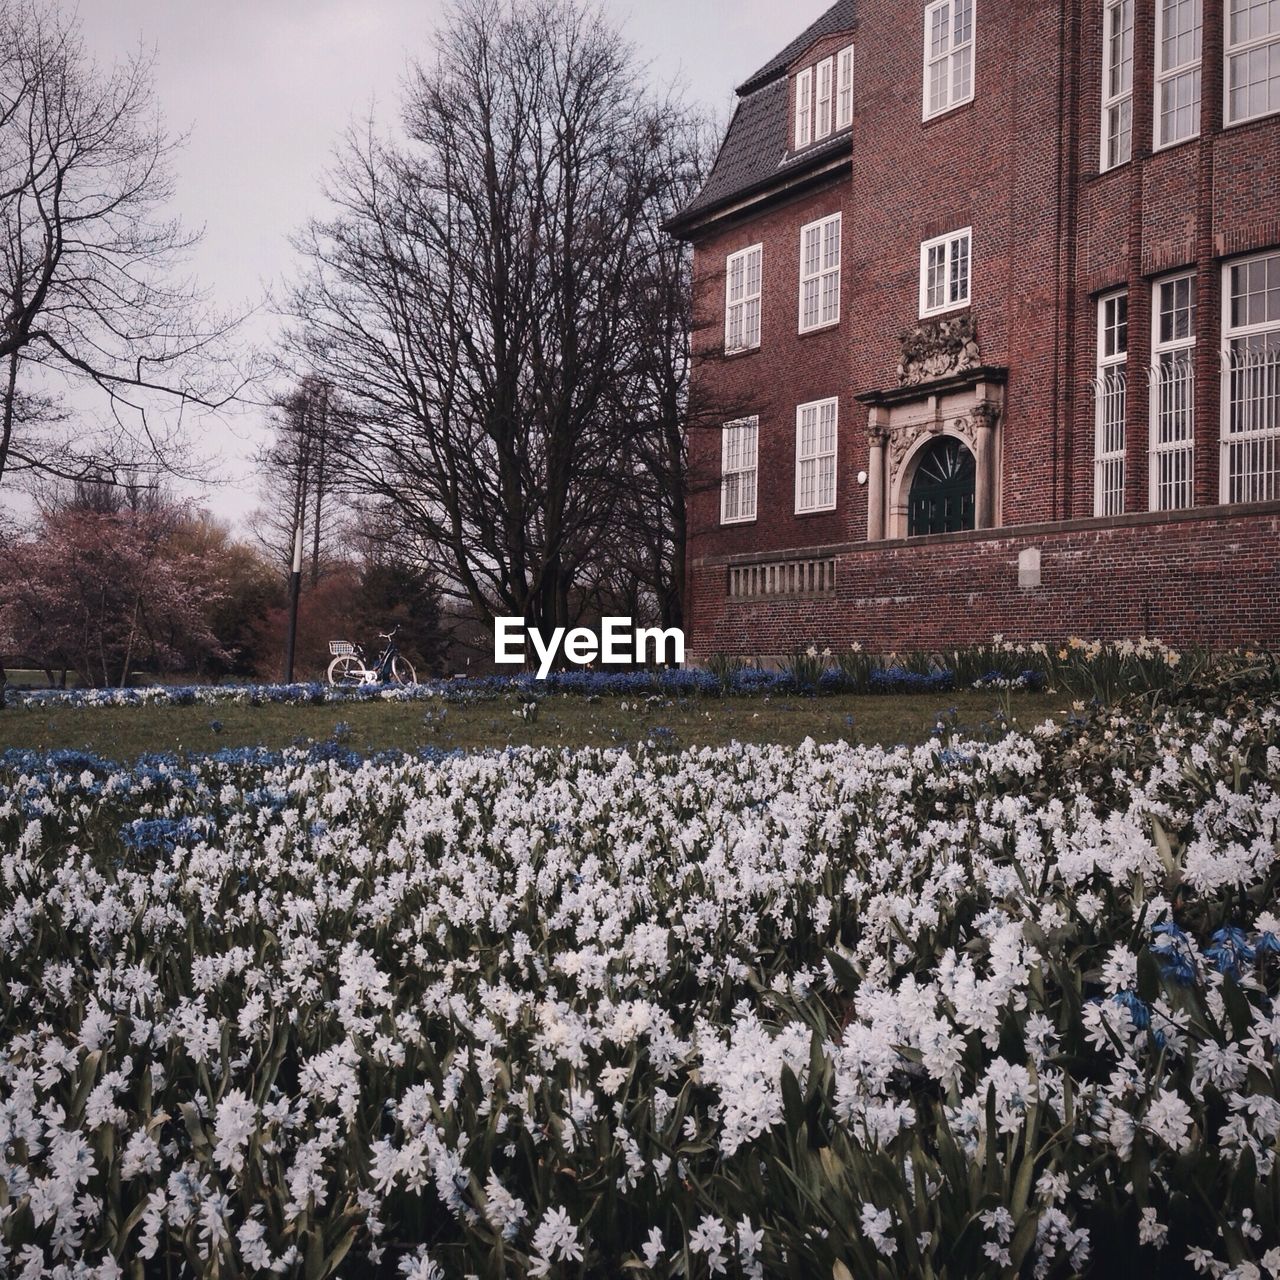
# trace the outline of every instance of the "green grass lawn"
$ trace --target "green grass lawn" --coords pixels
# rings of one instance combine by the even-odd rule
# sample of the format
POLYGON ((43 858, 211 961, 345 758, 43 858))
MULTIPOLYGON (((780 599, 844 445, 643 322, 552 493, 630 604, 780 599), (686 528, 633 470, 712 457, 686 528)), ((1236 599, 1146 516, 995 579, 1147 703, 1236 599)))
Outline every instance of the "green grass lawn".
POLYGON ((362 751, 426 746, 469 749, 515 745, 554 746, 604 746, 635 742, 654 736, 681 745, 717 745, 732 741, 797 743, 807 738, 881 744, 916 743, 926 740, 940 717, 954 707, 960 727, 978 732, 1005 709, 1024 728, 1063 711, 1068 704, 1062 696, 963 692, 906 696, 858 696, 643 700, 555 695, 542 701, 536 722, 516 718, 514 698, 470 705, 367 703, 338 706, 234 706, 14 710, 0 711, 0 748, 83 748, 123 761, 151 751, 203 752, 254 744, 276 749, 300 741, 330 739, 339 723, 350 727, 349 746, 362 751))

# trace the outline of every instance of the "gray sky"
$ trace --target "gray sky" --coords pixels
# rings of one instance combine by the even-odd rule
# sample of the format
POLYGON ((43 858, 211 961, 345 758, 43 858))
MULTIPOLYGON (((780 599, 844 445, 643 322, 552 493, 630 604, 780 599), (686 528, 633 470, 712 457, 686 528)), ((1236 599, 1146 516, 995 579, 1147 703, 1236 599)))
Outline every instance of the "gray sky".
MULTIPOLYGON (((268 289, 289 277, 294 266, 288 236, 321 207, 317 183, 345 126, 373 106, 381 121, 393 119, 401 76, 411 59, 429 54, 432 33, 445 9, 444 0, 78 0, 59 0, 66 12, 79 11, 90 50, 104 64, 126 55, 141 43, 157 53, 157 94, 170 130, 191 135, 179 159, 176 212, 188 225, 206 230, 192 269, 220 306, 235 309, 258 305, 268 289)), ((663 82, 680 78, 691 97, 727 117, 734 87, 827 8, 830 0, 603 0, 663 82)), ((235 521, 262 504, 249 462, 264 433, 261 414, 241 414, 211 427, 202 445, 222 457, 225 482, 204 492, 211 508, 235 521)), ((266 315, 252 321, 252 337, 269 344, 275 323, 266 315)))

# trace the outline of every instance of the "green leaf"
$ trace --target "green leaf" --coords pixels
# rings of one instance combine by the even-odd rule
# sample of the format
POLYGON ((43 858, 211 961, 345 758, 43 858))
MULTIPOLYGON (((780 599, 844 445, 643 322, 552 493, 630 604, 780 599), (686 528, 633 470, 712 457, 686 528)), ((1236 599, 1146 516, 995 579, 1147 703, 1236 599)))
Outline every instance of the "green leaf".
POLYGON ((859 987, 861 980, 852 963, 843 955, 833 949, 829 948, 825 950, 825 956, 839 985, 847 995, 854 995, 859 987))
POLYGON ((1137 993, 1144 1002, 1151 1004, 1160 997, 1160 971, 1158 962, 1148 947, 1143 947, 1139 953, 1137 964, 1137 993))

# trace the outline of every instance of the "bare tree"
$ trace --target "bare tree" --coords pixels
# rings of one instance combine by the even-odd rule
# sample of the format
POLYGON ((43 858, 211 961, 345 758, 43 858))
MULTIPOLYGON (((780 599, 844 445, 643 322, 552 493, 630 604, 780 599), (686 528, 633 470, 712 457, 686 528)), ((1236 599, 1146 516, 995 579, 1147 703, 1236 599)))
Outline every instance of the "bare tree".
POLYGON ((294 355, 332 383, 342 406, 336 446, 347 485, 391 507, 420 543, 438 549, 438 579, 484 621, 500 611, 551 626, 580 617, 601 587, 638 465, 636 437, 647 423, 617 390, 636 361, 636 331, 629 301, 649 263, 655 228, 671 205, 673 138, 685 128, 685 112, 645 88, 634 52, 594 9, 572 0, 461 0, 441 36, 435 66, 418 69, 407 87, 405 145, 382 144, 370 129, 349 139, 328 188, 335 213, 299 238, 311 268, 292 299, 294 355))
POLYGON ((308 571, 311 587, 317 586, 326 562, 332 557, 334 538, 343 510, 339 502, 331 456, 332 390, 328 384, 313 376, 306 376, 276 403, 276 424, 273 439, 257 460, 270 504, 254 515, 254 526, 262 548, 287 570, 292 561, 295 531, 300 525, 304 531, 304 551, 309 560, 308 571))
POLYGON ((154 410, 159 399, 211 409, 239 389, 222 343, 231 326, 207 313, 202 295, 177 273, 196 238, 161 213, 172 192, 170 165, 175 145, 159 124, 149 59, 141 55, 107 73, 86 55, 76 26, 34 0, 0 0, 0 480, 8 470, 110 479, 117 469, 191 471, 189 457, 177 448, 182 423, 159 423, 154 410), (46 393, 54 378, 89 383, 104 393, 111 413, 101 431, 49 432, 61 418, 46 393))

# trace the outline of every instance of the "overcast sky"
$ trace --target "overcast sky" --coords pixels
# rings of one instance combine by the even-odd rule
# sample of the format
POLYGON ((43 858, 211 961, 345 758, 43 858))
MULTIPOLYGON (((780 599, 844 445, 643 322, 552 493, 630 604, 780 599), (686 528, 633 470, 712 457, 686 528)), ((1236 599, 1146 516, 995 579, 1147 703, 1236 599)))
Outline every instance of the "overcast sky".
MULTIPOLYGON (((446 8, 445 0, 78 0, 60 0, 66 12, 78 11, 90 50, 105 64, 126 55, 141 43, 157 53, 157 95, 171 131, 191 133, 178 164, 177 215, 206 234, 193 269, 218 302, 229 309, 255 305, 294 269, 288 236, 321 207, 317 182, 345 125, 373 106, 382 120, 394 117, 401 77, 411 59, 429 54, 433 32, 446 8)), ((680 78, 690 95, 727 119, 733 88, 818 16, 831 0, 603 0, 662 81, 680 78)), ((204 493, 210 507, 236 521, 262 503, 249 464, 264 429, 260 415, 249 415, 217 427, 206 444, 223 457, 226 482, 204 493)), ((251 332, 263 342, 271 340, 272 321, 257 319, 251 332)))

